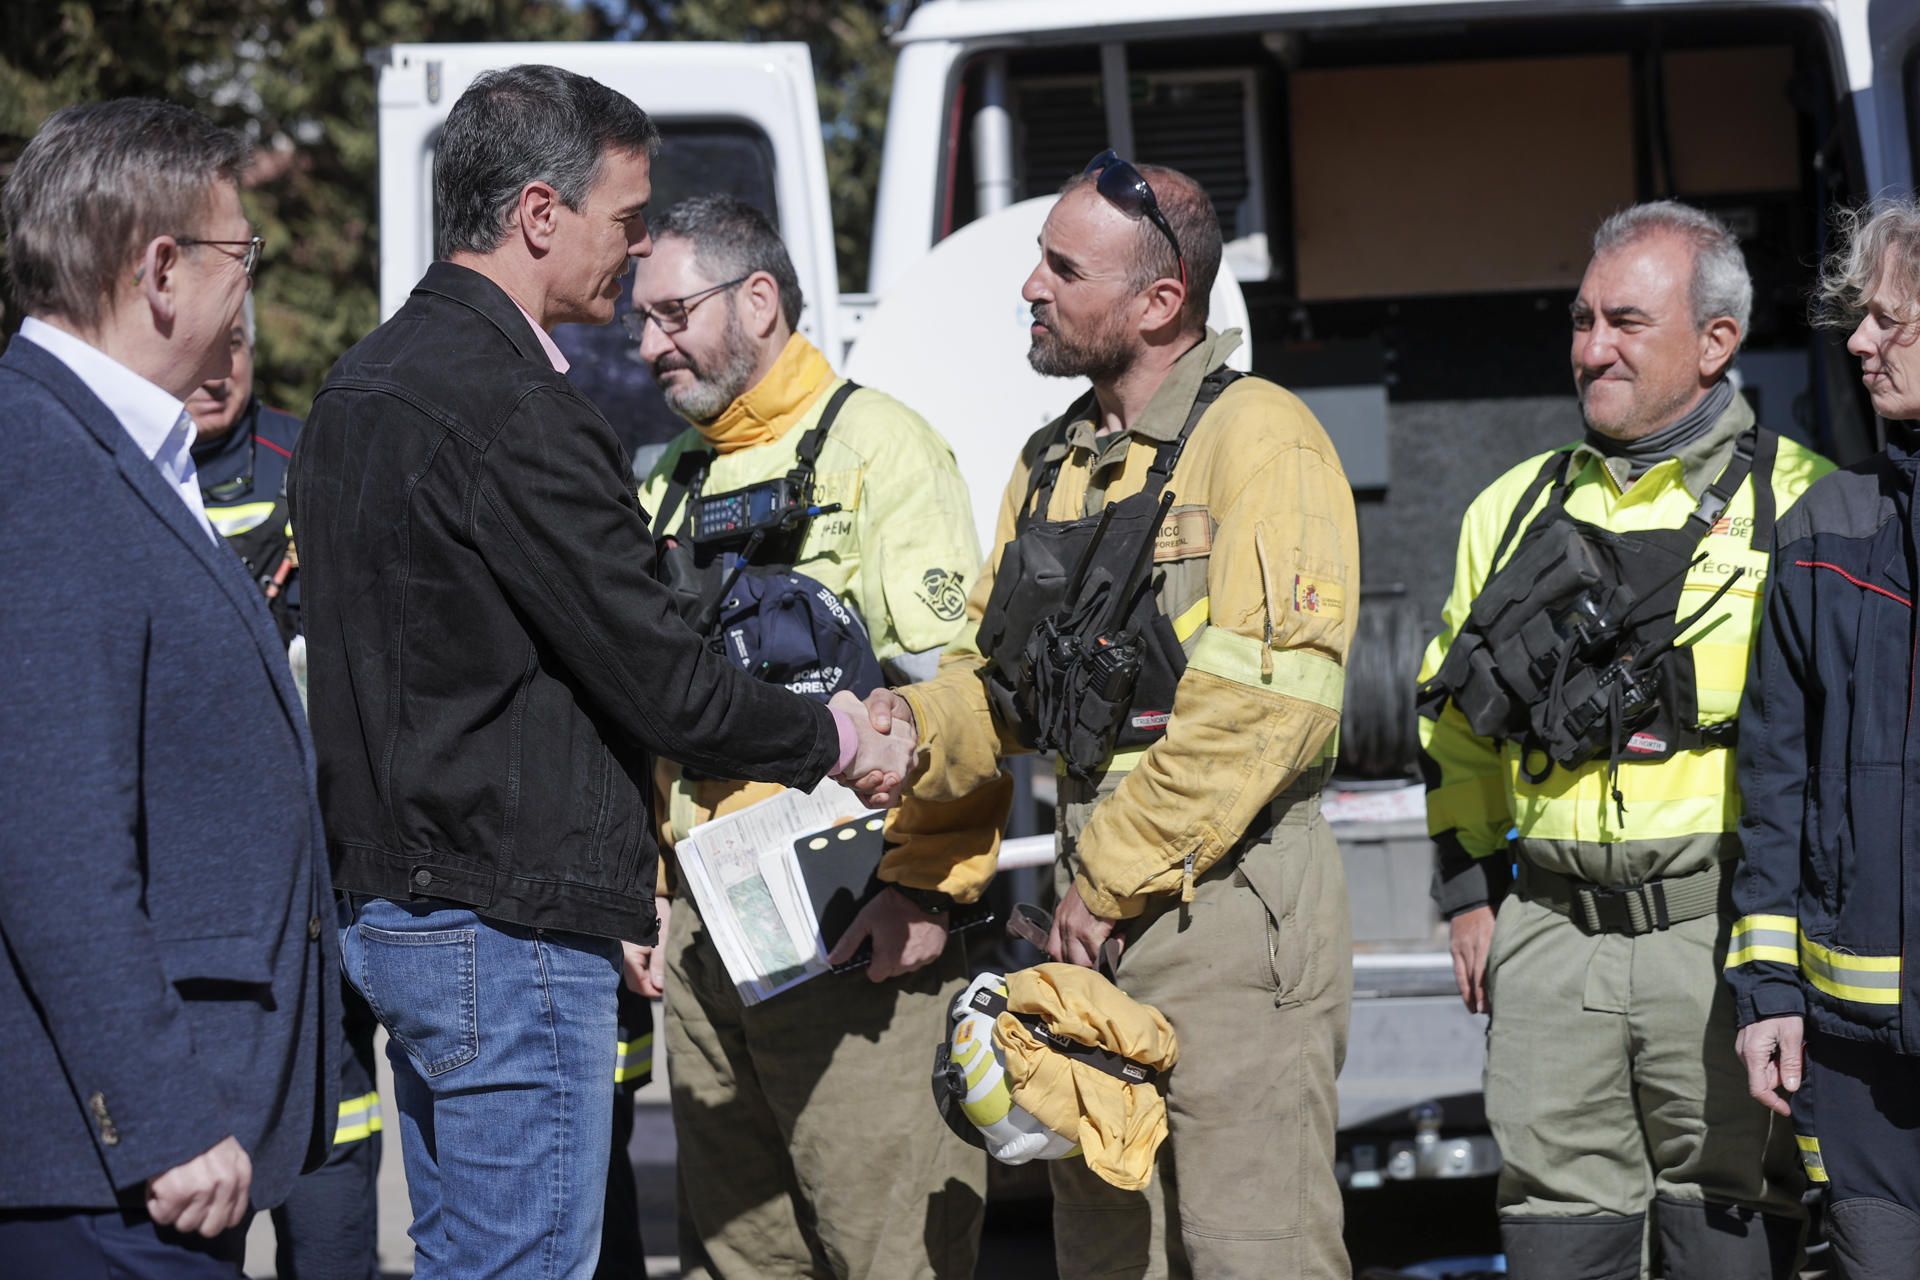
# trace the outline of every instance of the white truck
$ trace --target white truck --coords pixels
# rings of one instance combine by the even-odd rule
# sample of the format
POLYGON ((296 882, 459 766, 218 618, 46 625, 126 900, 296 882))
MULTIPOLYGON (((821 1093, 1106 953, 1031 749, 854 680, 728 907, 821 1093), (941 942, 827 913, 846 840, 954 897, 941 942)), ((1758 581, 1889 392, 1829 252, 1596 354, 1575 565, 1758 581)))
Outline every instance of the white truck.
MULTIPOLYGON (((1431 867, 1413 755, 1412 670, 1448 585, 1459 518, 1472 494, 1517 458, 1579 434, 1566 360, 1566 311, 1597 219, 1634 200, 1671 195, 1720 212, 1743 236, 1757 285, 1754 319, 1738 371, 1764 422, 1848 461, 1874 448, 1876 427, 1836 339, 1808 330, 1803 299, 1837 206, 1912 185, 1920 107, 1920 0, 930 0, 901 28, 865 296, 840 294, 813 73, 805 46, 663 44, 394 46, 378 65, 382 313, 398 307, 431 258, 431 159, 445 112, 478 72, 527 60, 562 64, 625 92, 659 120, 668 141, 654 169, 658 203, 716 188, 735 192, 776 217, 807 295, 802 329, 854 373, 912 403, 954 442, 979 509, 990 514, 1020 441, 1073 393, 1061 383, 1035 391, 1019 357, 1031 242, 967 230, 1056 187, 1102 148, 1188 170, 1212 192, 1228 237, 1229 305, 1246 318, 1250 367, 1302 392, 1328 427, 1359 497, 1366 601, 1349 680, 1341 783, 1331 800, 1354 902, 1357 996, 1342 1093, 1341 1171, 1351 1187, 1490 1172, 1498 1163, 1478 1102, 1483 1028, 1461 1009, 1427 886, 1431 867), (1006 403, 984 410, 977 397, 1003 385, 1006 403)), ((617 326, 565 334, 577 377, 639 454, 678 430, 617 326)), ((1016 836, 1048 829, 1044 777, 1014 820, 1016 836)))

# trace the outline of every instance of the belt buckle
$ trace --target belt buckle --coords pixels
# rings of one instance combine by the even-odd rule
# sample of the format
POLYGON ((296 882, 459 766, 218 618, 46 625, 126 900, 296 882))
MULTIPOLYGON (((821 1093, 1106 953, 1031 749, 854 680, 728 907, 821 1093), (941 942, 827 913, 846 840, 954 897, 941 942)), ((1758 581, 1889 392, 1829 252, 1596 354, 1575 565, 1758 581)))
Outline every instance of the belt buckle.
POLYGON ((1664 888, 1659 879, 1644 884, 1619 888, 1595 885, 1577 890, 1576 896, 1589 933, 1618 932, 1639 936, 1668 928, 1671 924, 1664 888))

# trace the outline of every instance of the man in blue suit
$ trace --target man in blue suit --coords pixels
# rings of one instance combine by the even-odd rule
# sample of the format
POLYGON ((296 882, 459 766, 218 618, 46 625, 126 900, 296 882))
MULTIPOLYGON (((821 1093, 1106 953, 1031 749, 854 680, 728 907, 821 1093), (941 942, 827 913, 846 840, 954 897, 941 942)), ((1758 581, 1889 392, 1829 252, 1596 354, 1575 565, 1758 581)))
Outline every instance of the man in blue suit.
POLYGON ((3 193, 9 275, 27 321, 0 359, 0 426, 13 478, 0 502, 0 1080, 0 1267, 9 1277, 178 1277, 237 1274, 249 1214, 283 1199, 298 1172, 326 1156, 335 1110, 336 941, 309 739, 279 638, 258 590, 207 519, 192 461, 187 395, 228 368, 229 336, 260 253, 237 196, 245 144, 192 112, 162 103, 128 100, 56 112, 22 153, 3 193))

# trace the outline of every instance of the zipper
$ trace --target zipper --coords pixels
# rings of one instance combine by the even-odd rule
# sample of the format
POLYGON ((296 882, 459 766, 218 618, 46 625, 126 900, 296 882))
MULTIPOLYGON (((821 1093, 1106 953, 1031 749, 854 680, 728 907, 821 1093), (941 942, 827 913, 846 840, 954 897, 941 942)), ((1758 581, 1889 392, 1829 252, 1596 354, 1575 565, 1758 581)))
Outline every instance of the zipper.
POLYGON ((1186 903, 1193 902, 1195 895, 1194 877, 1198 850, 1196 848, 1189 851, 1185 856, 1181 886, 1181 902, 1186 903))
POLYGON ((1273 655, 1274 630, 1271 579, 1268 568, 1268 562, 1260 529, 1257 524, 1254 531, 1255 550, 1262 582, 1262 599, 1264 614, 1264 641, 1261 654, 1261 673, 1263 678, 1271 679, 1274 670, 1273 655))

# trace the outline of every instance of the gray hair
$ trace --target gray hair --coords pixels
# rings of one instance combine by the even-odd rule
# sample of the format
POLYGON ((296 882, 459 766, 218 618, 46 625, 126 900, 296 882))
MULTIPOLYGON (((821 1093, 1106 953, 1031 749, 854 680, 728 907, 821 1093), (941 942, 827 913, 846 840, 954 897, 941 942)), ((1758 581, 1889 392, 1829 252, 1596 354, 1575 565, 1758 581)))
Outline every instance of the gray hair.
POLYGON ((244 296, 241 315, 241 322, 247 346, 250 350, 255 345, 256 317, 253 293, 250 288, 244 296))
POLYGON ((24 313, 53 315, 91 329, 104 319, 119 280, 152 240, 163 235, 190 237, 199 231, 215 185, 224 181, 238 184, 250 154, 245 140, 184 106, 148 99, 123 99, 64 108, 50 116, 19 156, 0 199, 7 240, 7 272, 24 313))
POLYGON ((1813 321, 1822 327, 1851 328, 1858 323, 1875 293, 1884 285, 1890 285, 1900 301, 1893 319, 1904 325, 1920 322, 1920 201, 1905 197, 1884 199, 1860 209, 1838 211, 1836 218, 1839 247, 1824 263, 1813 296, 1813 321))
POLYGON ((630 99, 592 79, 553 66, 526 64, 479 75, 452 107, 438 143, 434 164, 436 254, 444 258, 457 252, 490 253, 499 246, 513 222, 520 194, 530 182, 550 184, 568 209, 581 210, 599 176, 603 157, 610 150, 654 154, 661 136, 651 118, 630 99))
POLYGON ((1751 315, 1754 286, 1736 235, 1718 217, 1697 208, 1671 199, 1633 205, 1606 218, 1593 237, 1593 257, 1621 249, 1655 233, 1671 233, 1686 239, 1694 250, 1689 297, 1695 329, 1703 331, 1714 318, 1730 317, 1738 324, 1744 342, 1751 315))
POLYGON ((783 317, 789 328, 797 327, 804 297, 788 250, 767 216, 756 208, 728 194, 716 193, 685 199, 651 221, 655 239, 672 237, 684 240, 692 247, 697 265, 715 284, 765 271, 778 286, 783 317))

